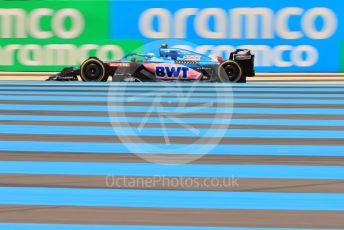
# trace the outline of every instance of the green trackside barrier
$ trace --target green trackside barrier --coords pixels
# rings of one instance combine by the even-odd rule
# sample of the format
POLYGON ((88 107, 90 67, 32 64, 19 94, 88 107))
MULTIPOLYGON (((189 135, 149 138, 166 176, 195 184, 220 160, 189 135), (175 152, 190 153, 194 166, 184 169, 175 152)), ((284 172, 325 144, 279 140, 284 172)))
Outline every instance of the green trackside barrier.
POLYGON ((120 58, 123 54, 133 51, 142 45, 142 40, 123 40, 111 39, 109 35, 110 20, 109 19, 110 15, 109 2, 102 0, 87 1, 83 0, 59 1, 53 1, 49 0, 41 1, 1 1, 0 2, 0 70, 11 71, 53 71, 60 70, 61 67, 78 65, 89 56, 97 56, 104 60, 108 60, 120 58))

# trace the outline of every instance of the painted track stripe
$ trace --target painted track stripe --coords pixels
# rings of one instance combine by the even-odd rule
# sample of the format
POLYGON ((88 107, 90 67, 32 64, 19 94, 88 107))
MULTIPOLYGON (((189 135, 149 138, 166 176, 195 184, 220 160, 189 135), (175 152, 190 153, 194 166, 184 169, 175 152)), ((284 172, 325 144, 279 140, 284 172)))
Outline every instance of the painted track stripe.
MULTIPOLYGON (((228 164, 251 165, 300 165, 304 166, 308 165, 321 166, 344 166, 344 156, 340 157, 324 156, 272 156, 260 155, 256 156, 244 155, 196 155, 195 158, 198 158, 192 163, 197 164, 228 164)), ((82 152, 68 153, 49 151, 45 152, 25 151, 2 151, 0 155, 0 161, 26 161, 49 162, 53 161, 58 162, 108 162, 131 163, 147 163, 147 161, 137 155, 131 154, 113 154, 91 153, 82 152)), ((177 154, 170 154, 169 158, 165 159, 163 154, 147 154, 147 156, 151 161, 169 164, 173 163, 177 164, 188 160, 188 156, 177 154)))
POLYGON ((143 88, 150 88, 160 86, 157 88, 166 87, 171 87, 188 88, 186 89, 195 88, 321 88, 344 88, 344 84, 324 84, 320 86, 316 85, 298 83, 292 84, 268 84, 253 82, 249 82, 245 84, 229 83, 222 83, 188 82, 157 82, 151 83, 147 82, 137 83, 113 82, 15 82, 8 81, 0 83, 0 87, 35 87, 39 86, 54 87, 58 87, 62 86, 67 87, 92 87, 96 88, 111 87, 143 88))
MULTIPOLYGON (((0 125, 34 125, 57 126, 81 126, 104 127, 111 127, 112 125, 116 127, 141 127, 142 123, 138 122, 136 123, 116 122, 112 123, 108 122, 87 122, 65 121, 35 121, 1 120, 0 118, 0 125)), ((303 126, 281 125, 235 125, 231 124, 229 128, 232 129, 244 129, 267 130, 315 130, 342 131, 344 130, 344 126, 313 126, 309 125, 303 126)), ((189 126, 196 129, 201 128, 222 129, 227 127, 227 125, 221 124, 189 124, 189 126)), ((151 128, 161 128, 162 124, 160 123, 145 123, 144 127, 151 128)), ((179 128, 183 125, 176 123, 164 123, 163 126, 167 128, 179 128)))
MULTIPOLYGON (((80 85, 96 85, 100 86, 105 85, 123 85, 134 86, 138 85, 143 86, 148 86, 148 87, 160 85, 176 85, 178 84, 182 86, 189 87, 189 85, 210 86, 226 87, 231 86, 245 87, 246 86, 285 86, 299 86, 303 87, 305 86, 309 86, 309 84, 291 83, 284 84, 283 82, 279 83, 265 84, 259 83, 249 82, 245 84, 237 83, 219 83, 213 82, 209 83, 205 82, 144 82, 136 83, 114 82, 80 82, 82 81, 74 82, 69 82, 47 81, 27 81, 25 80, 21 81, 17 81, 11 80, 13 81, 4 81, 0 84, 5 85, 25 85, 29 84, 38 85, 80 85)), ((325 79, 330 78, 332 73, 313 73, 308 76, 304 77, 311 79, 317 76, 325 79)), ((272 79, 277 77, 276 73, 272 73, 273 76, 269 76, 268 77, 269 73, 264 73, 264 77, 265 76, 272 79)), ((322 86, 337 87, 344 84, 326 84, 326 83, 322 86)), ((304 73, 295 73, 293 77, 298 76, 304 73)), ((281 75, 284 77, 290 77, 290 73, 285 75, 281 75)), ((339 76, 336 72, 335 76, 337 76, 340 78, 344 76, 339 76)), ((253 77, 249 79, 254 79, 253 77)))
POLYGON ((206 164, 167 165, 150 163, 92 163, 64 162, 50 162, 0 161, 0 173, 5 174, 45 174, 68 175, 101 175, 105 176, 109 175, 120 176, 160 176, 183 177, 207 177, 230 178, 234 177, 243 178, 298 179, 323 179, 344 180, 344 168, 340 166, 300 166, 278 165, 237 165, 231 164, 225 165, 217 164, 215 168, 214 165, 206 164))
MULTIPOLYGON (((225 103, 244 104, 302 104, 300 105, 306 104, 325 105, 323 104, 344 105, 344 100, 337 100, 332 102, 315 100, 309 99, 283 99, 285 100, 277 99, 238 99, 234 97, 234 101, 232 98, 215 98, 211 100, 208 98, 192 98, 184 97, 186 98, 170 97, 158 97, 161 99, 157 102, 182 103, 189 103, 187 104, 195 103, 199 104, 204 103, 225 103)), ((105 103, 114 102, 122 102, 120 103, 131 102, 142 103, 154 101, 155 98, 150 97, 132 96, 133 97, 123 95, 123 97, 106 97, 102 98, 96 97, 92 97, 54 96, 44 96, 46 97, 38 96, 1 96, 0 104, 4 101, 23 101, 31 103, 35 101, 48 102, 65 102, 69 101, 78 102, 101 102, 105 103)), ((103 104, 99 103, 101 105, 103 104)))
POLYGON ((5 134, 26 134, 69 135, 88 135, 133 136, 137 137, 150 136, 164 136, 165 131, 170 137, 200 137, 241 138, 252 138, 256 137, 263 138, 301 138, 305 139, 312 138, 325 138, 340 139, 344 138, 344 131, 311 130, 270 130, 240 129, 197 129, 167 128, 163 130, 160 128, 142 128, 142 129, 134 127, 103 127, 81 126, 54 126, 32 125, 0 125, 0 133, 5 134))
MULTIPOLYGON (((22 141, 45 142, 60 142, 89 143, 95 142, 100 143, 121 143, 128 148, 128 151, 133 153, 138 152, 138 150, 130 149, 133 144, 138 144, 140 143, 150 145, 150 147, 154 149, 154 145, 158 145, 157 143, 163 143, 158 146, 160 147, 171 148, 176 148, 174 152, 177 152, 179 148, 187 148, 187 150, 179 149, 179 151, 189 153, 188 145, 192 146, 196 148, 203 146, 204 148, 208 147, 208 151, 212 149, 213 145, 227 145, 229 149, 233 145, 244 145, 251 146, 249 145, 262 146, 277 145, 282 147, 288 145, 300 146, 300 148, 307 146, 318 146, 322 147, 329 146, 340 146, 344 147, 343 139, 321 138, 302 138, 304 139, 296 138, 256 138, 258 137, 250 138, 221 138, 205 137, 201 138, 195 137, 173 137, 169 136, 168 138, 163 136, 141 136, 140 138, 131 136, 87 135, 67 135, 45 134, 7 134, 0 134, 0 139, 3 141, 22 141), (166 143, 164 147, 164 143, 166 143)), ((204 149, 201 153, 207 153, 204 149)), ((81 146, 79 150, 83 150, 81 146)))
MULTIPOLYGON (((12 85, 17 86, 36 85, 40 86, 41 85, 49 85, 53 86, 57 85, 68 86, 70 85, 75 86, 86 86, 95 87, 100 86, 100 87, 108 85, 113 85, 133 87, 137 87, 138 85, 141 87, 151 87, 163 85, 165 86, 178 85, 182 87, 189 87, 190 85, 194 86, 205 87, 215 87, 213 86, 220 87, 285 87, 283 86, 290 87, 321 87, 316 85, 304 84, 298 82, 294 83, 279 83, 281 84, 275 83, 269 84, 263 83, 249 82, 245 84, 231 83, 223 83, 209 82, 211 83, 203 82, 143 82, 137 83, 115 82, 71 82, 41 81, 3 81, 0 85, 12 85)), ((343 87, 344 84, 327 84, 325 83, 321 86, 328 87, 343 87)), ((330 73, 325 73, 321 77, 327 78, 330 73)), ((308 77, 310 79, 315 76, 313 75, 308 77)), ((293 76, 293 78, 297 78, 299 76, 293 76)), ((276 78, 274 75, 271 79, 276 78)), ((285 77, 291 77, 286 75, 285 77)), ((253 77, 249 79, 254 79, 253 77)))
MULTIPOLYGON (((111 106, 111 107, 118 106, 120 107, 125 106, 146 106, 148 111, 148 109, 153 110, 156 108, 162 109, 162 106, 166 108, 171 107, 175 108, 180 106, 181 104, 177 102, 119 102, 98 102, 76 101, 29 101, 8 100, 4 101, 0 101, 0 104, 23 105, 37 105, 72 106, 111 106)), ((201 103, 193 102, 189 103, 183 102, 182 106, 185 111, 187 107, 190 110, 198 110, 203 109, 203 107, 211 108, 216 110, 216 107, 227 108, 228 110, 233 107, 238 108, 275 108, 273 109, 279 108, 288 109, 292 108, 297 109, 301 108, 304 109, 343 109, 344 105, 338 104, 300 104, 272 103, 268 104, 262 103, 237 103, 233 104, 229 103, 211 103, 213 102, 205 103, 201 103)))
MULTIPOLYGON (((302 119, 304 120, 278 119, 241 119, 235 118, 231 119, 217 118, 178 118, 179 122, 190 124, 223 124, 225 125, 230 124, 230 126, 235 125, 263 125, 267 126, 272 125, 299 126, 310 126, 314 127, 321 126, 330 126, 337 127, 344 126, 344 120, 310 120, 302 119)), ((29 121, 72 122, 83 122, 88 123, 92 122, 105 123, 110 123, 112 119, 125 124, 138 123, 142 122, 142 117, 115 117, 111 118, 107 116, 61 116, 27 115, 0 115, 0 121, 29 121)), ((176 124, 176 120, 166 117, 149 117, 144 121, 148 124, 159 124, 162 122, 165 124, 176 124)))
POLYGON ((247 155, 256 156, 260 155, 279 156, 344 156, 344 146, 323 146, 281 145, 233 145, 235 144, 227 145, 223 144, 214 146, 215 145, 197 144, 188 145, 178 144, 169 144, 168 147, 163 144, 136 143, 132 144, 114 143, 84 143, 62 142, 46 142, 24 141, 0 141, 0 151, 27 151, 48 152, 50 151, 75 153, 79 152, 92 153, 117 154, 116 153, 130 154, 131 150, 135 150, 135 153, 140 154, 184 154, 180 151, 189 154, 229 155, 247 155))
POLYGON ((199 226, 215 226, 222 227, 235 226, 237 230, 243 230, 239 227, 249 227, 260 230, 259 228, 267 228, 271 230, 275 227, 297 229, 301 228, 312 229, 336 229, 344 227, 343 212, 337 211, 300 211, 294 210, 290 211, 270 210, 243 210, 209 209, 174 209, 152 208, 125 208, 103 207, 84 207, 56 206, 31 206, 27 205, 23 206, 15 205, 1 205, 2 215, 0 215, 0 221, 10 223, 14 221, 24 223, 49 223, 54 224, 58 223, 69 224, 82 224, 97 225, 102 224, 119 226, 117 225, 162 226, 194 226, 200 229, 199 226), (142 218, 142 213, 146 214, 142 218))
POLYGON ((181 226, 177 227, 169 226, 129 226, 119 225, 115 226, 99 225, 79 225, 73 224, 75 225, 69 224, 71 225, 65 224, 34 224, 12 223, 1 223, 0 226, 1 229, 12 230, 62 230, 60 229, 67 230, 95 230, 93 229, 102 230, 305 230, 307 229, 295 228, 291 229, 291 228, 248 228, 226 227, 195 227, 181 226))
MULTIPOLYGON (((344 120, 344 116, 338 114, 334 115, 330 114, 325 115, 313 114, 257 114, 241 113, 236 114, 232 114, 232 118, 237 119, 276 119, 299 120, 306 120, 304 119, 313 120, 344 120)), ((57 116, 55 115, 64 116, 95 116, 104 117, 109 116, 109 113, 105 111, 73 111, 33 110, 2 110, 1 113, 3 115, 28 115, 51 116, 57 116)), ((153 117, 158 117, 162 115, 167 116, 174 116, 180 118, 212 118, 210 119, 223 118, 228 119, 228 114, 216 114, 215 118, 213 114, 207 113, 189 113, 185 114, 181 113, 162 113, 152 112, 151 115, 153 117)), ((145 116, 146 112, 118 112, 118 114, 112 114, 112 117, 140 117, 145 116)))
MULTIPOLYGON (((120 93, 129 92, 123 89, 119 90, 104 90, 90 89, 86 90, 76 89, 72 90, 60 89, 56 89, 52 91, 51 89, 43 89, 39 87, 38 88, 40 89, 21 89, 22 92, 44 92, 48 93, 55 92, 55 93, 62 92, 73 92, 77 93, 82 92, 103 93, 107 92, 108 93, 120 93)), ((286 91, 282 94, 298 95, 298 96, 302 95, 303 96, 324 94, 325 95, 330 95, 343 96, 343 93, 340 91, 332 92, 310 91, 312 92, 306 91, 298 92, 290 91, 286 91)), ((260 95, 264 95, 264 96, 268 95, 272 96, 273 95, 281 95, 281 91, 256 91, 252 90, 248 91, 249 90, 245 91, 235 91, 234 94, 237 95, 245 95, 249 94, 260 95)), ((212 91, 196 91, 196 90, 191 93, 189 92, 191 91, 175 91, 171 90, 161 91, 161 93, 182 93, 186 94, 201 93, 215 93, 212 91)), ((130 92, 138 94, 150 92, 151 91, 141 90, 131 90, 130 92)), ((15 90, 9 89, 1 89, 0 92, 11 92, 15 90)), ((224 92, 216 92, 220 95, 224 94, 222 93, 224 92)))
POLYGON ((120 207, 141 207, 164 208, 179 208, 242 209, 282 210, 308 210, 331 211, 344 211, 344 194, 304 193, 283 193, 261 192, 244 192, 180 191, 152 190, 124 190, 115 189, 111 190, 107 189, 86 189, 23 187, 0 187, 0 204, 7 205, 62 205, 85 206, 120 207))
MULTIPOLYGON (((87 112, 94 111, 94 112, 107 111, 114 117, 117 113, 142 112, 147 112, 147 106, 88 106, 66 105, 20 105, 6 104, 4 105, 0 105, 0 110, 4 111, 13 110, 40 111, 40 110, 51 111, 87 112)), ((344 109, 327 109, 305 108, 307 109, 299 108, 233 108, 233 114, 244 114, 244 113, 272 115, 290 114, 299 115, 340 115, 344 113, 344 109)), ((213 114, 212 117, 218 117, 219 114, 230 116, 232 113, 232 108, 228 107, 227 108, 223 107, 219 108, 205 107, 158 107, 155 106, 153 112, 159 111, 161 113, 176 113, 187 114, 191 117, 191 113, 202 114, 213 114)))
MULTIPOLYGON (((198 87, 217 87, 221 88, 234 87, 242 88, 251 87, 284 87, 296 87, 300 88, 309 87, 321 88, 328 87, 332 88, 333 87, 337 88, 344 87, 344 83, 338 84, 327 84, 325 83, 320 86, 316 85, 312 85, 307 83, 304 84, 300 83, 279 83, 273 83, 269 84, 265 83, 247 82, 246 84, 236 83, 222 83, 190 82, 148 82, 136 83, 114 82, 63 82, 33 81, 4 81, 0 83, 1 86, 39 86, 43 85, 52 86, 68 86, 72 87, 79 86, 87 86, 102 87, 110 85, 116 86, 137 87, 137 86, 142 87, 168 86, 173 86, 177 85, 181 87, 188 88, 191 86, 198 87)), ((315 76, 310 76, 307 78, 311 79, 315 76)), ((273 77, 272 80, 277 77, 273 77)), ((325 80, 328 78, 324 78, 325 80)))
MULTIPOLYGON (((197 102, 185 103, 183 101, 183 108, 191 110, 202 110, 206 108, 212 109, 213 111, 219 108, 224 108, 228 110, 232 110, 232 106, 238 109, 243 108, 247 109, 260 107, 258 108, 274 109, 278 108, 285 109, 343 109, 344 105, 338 104, 284 104, 282 103, 278 104, 272 103, 268 104, 258 103, 235 103, 234 105, 229 103, 198 103, 197 102)), ((36 105, 71 106, 110 106, 114 109, 114 106, 125 106, 129 107, 138 106, 146 106, 147 110, 155 110, 156 108, 160 109, 163 107, 168 108, 170 107, 175 108, 181 105, 177 102, 113 102, 103 102, 69 101, 16 101, 10 100, 8 101, 0 101, 0 104, 23 105, 36 105)))
POLYGON ((0 101, 0 104, 23 105, 49 105, 78 106, 112 106, 110 107, 119 106, 119 107, 126 106, 145 106, 153 111, 156 108, 162 109, 162 106, 166 108, 171 107, 175 108, 182 105, 184 109, 188 108, 190 110, 199 110, 205 107, 215 109, 219 107, 229 109, 233 107, 238 108, 281 108, 285 109, 290 108, 300 109, 298 108, 307 109, 344 109, 344 104, 302 104, 272 103, 267 104, 263 103, 237 103, 233 104, 229 103, 220 103, 214 102, 204 103, 190 102, 192 103, 183 102, 183 104, 176 102, 112 102, 99 102, 77 101, 28 101, 8 100, 0 101))
POLYGON ((3 174, 0 177, 0 186, 5 187, 33 187, 66 188, 97 188, 120 189, 143 189, 166 190, 216 191, 252 191, 275 192, 329 193, 344 193, 344 180, 324 180, 282 179, 235 178, 213 178, 191 177, 163 177, 113 176, 108 176, 104 178, 104 176, 60 175, 49 175, 3 174), (174 184, 176 180, 179 184, 174 184))
MULTIPOLYGON (((275 95, 267 94, 246 94, 242 93, 238 94, 226 93, 217 94, 211 93, 191 93, 193 94, 178 93, 172 94, 176 97, 185 98, 185 97, 190 98, 233 98, 233 97, 242 99, 246 98, 259 99, 295 99, 306 99, 329 100, 343 100, 344 96, 341 94, 309 94, 305 95, 299 94, 300 95, 276 93, 275 95)), ((74 96, 83 97, 105 97, 110 96, 114 97, 119 96, 137 96, 137 93, 127 92, 117 92, 119 93, 111 92, 107 93, 107 92, 62 92, 51 92, 29 91, 0 91, 0 95, 3 96, 58 96, 67 96, 76 97, 74 96)), ((160 96, 163 94, 156 92, 150 92, 140 93, 140 97, 145 97, 160 96)))
POLYGON ((272 87, 267 88, 261 87, 250 88, 250 85, 245 86, 240 88, 234 86, 220 87, 214 87, 217 85, 210 85, 203 87, 197 87, 200 86, 196 84, 189 87, 179 87, 185 84, 158 84, 151 86, 144 87, 136 85, 134 86, 119 85, 109 84, 102 86, 98 85, 97 87, 90 85, 46 85, 28 86, 23 85, 3 86, 0 85, 0 90, 11 89, 15 89, 38 90, 46 88, 52 90, 63 90, 67 91, 74 90, 88 90, 92 89, 101 90, 116 90, 137 91, 135 90, 144 91, 151 91, 162 92, 170 89, 175 92, 180 91, 191 91, 201 92, 199 91, 214 92, 239 91, 243 92, 248 91, 263 91, 270 92, 268 91, 277 92, 330 92, 343 92, 343 87, 339 87, 338 85, 334 87, 306 87, 308 86, 291 88, 283 87, 272 87))

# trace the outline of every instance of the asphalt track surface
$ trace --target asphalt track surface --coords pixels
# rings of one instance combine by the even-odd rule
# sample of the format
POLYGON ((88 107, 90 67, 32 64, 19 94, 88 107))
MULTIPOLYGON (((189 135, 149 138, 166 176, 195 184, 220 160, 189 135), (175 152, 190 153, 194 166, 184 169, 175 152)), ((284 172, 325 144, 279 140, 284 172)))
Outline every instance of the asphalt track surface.
POLYGON ((41 230, 49 229, 87 230, 91 229, 112 230, 178 230, 283 229, 344 229, 344 84, 282 83, 251 82, 246 84, 224 84, 156 83, 125 84, 117 83, 67 83, 4 81, 0 83, 0 229, 41 230))

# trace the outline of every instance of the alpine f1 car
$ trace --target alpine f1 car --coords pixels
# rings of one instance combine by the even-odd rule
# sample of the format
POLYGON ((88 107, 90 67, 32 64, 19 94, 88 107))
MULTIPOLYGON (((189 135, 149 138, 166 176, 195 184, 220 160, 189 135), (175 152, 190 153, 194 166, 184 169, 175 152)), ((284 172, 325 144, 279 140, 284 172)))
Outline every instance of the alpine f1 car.
POLYGON ((254 68, 254 55, 252 55, 250 50, 244 49, 239 49, 232 52, 227 60, 221 57, 214 57, 179 48, 168 48, 167 44, 161 44, 158 57, 152 53, 143 54, 135 53, 128 54, 121 59, 115 61, 105 62, 95 57, 91 57, 83 62, 80 67, 75 67, 65 68, 60 72, 49 77, 47 80, 52 81, 77 81, 79 76, 84 82, 106 82, 111 75, 113 82, 136 82, 159 81, 196 81, 219 82, 238 82, 242 83, 246 82, 246 77, 255 75, 254 68))

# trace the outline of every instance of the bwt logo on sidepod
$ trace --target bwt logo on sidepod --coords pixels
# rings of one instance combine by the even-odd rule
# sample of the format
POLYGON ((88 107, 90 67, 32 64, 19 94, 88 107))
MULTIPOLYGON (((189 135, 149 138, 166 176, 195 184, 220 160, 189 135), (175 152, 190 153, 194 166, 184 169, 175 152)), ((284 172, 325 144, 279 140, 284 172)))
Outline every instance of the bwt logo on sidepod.
POLYGON ((187 78, 189 69, 188 67, 179 67, 161 66, 156 66, 155 70, 157 78, 158 77, 170 77, 179 78, 177 77, 187 78))

